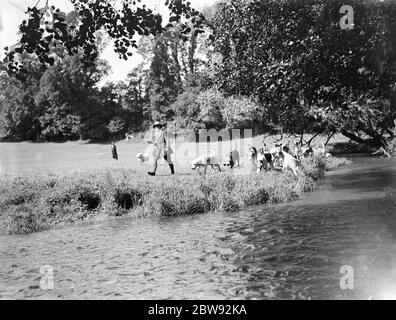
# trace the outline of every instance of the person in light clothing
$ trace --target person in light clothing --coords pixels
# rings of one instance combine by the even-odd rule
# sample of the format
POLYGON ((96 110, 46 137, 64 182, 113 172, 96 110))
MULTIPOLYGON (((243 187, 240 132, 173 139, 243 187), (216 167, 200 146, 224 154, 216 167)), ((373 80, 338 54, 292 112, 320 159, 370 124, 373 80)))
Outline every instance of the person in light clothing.
POLYGON ((168 163, 172 175, 175 174, 174 169, 174 165, 171 160, 172 149, 167 144, 166 138, 164 133, 162 129, 163 125, 157 121, 153 125, 154 131, 154 135, 152 139, 147 141, 147 143, 154 144, 154 155, 153 159, 152 170, 147 173, 151 176, 155 176, 158 165, 158 161, 162 158, 168 163))

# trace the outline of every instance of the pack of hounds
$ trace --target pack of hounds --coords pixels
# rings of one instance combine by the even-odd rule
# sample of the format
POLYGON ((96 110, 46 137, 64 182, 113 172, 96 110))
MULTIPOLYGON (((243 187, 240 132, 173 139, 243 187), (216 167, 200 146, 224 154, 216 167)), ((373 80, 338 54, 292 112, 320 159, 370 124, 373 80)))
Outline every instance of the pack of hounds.
MULTIPOLYGON (((302 164, 302 159, 308 157, 319 154, 329 158, 333 155, 327 152, 323 143, 321 147, 312 147, 310 146, 303 148, 299 142, 294 142, 294 153, 289 146, 290 142, 288 141, 282 144, 277 142, 270 150, 264 142, 264 147, 258 150, 254 146, 250 146, 247 153, 248 161, 255 172, 259 173, 263 171, 273 170, 277 167, 284 171, 290 170, 296 175, 303 174, 304 170, 302 164)), ((211 154, 205 154, 207 155, 202 155, 191 162, 191 169, 194 170, 198 169, 199 174, 201 174, 200 168, 204 169, 203 175, 205 175, 209 166, 212 168, 212 174, 217 170, 221 173, 221 163, 215 155, 211 154)), ((240 154, 238 150, 233 150, 227 154, 222 165, 231 169, 233 169, 240 166, 240 154)), ((139 153, 138 152, 137 157, 139 165, 150 161, 150 155, 139 153)))
POLYGON ((282 144, 276 143, 274 147, 269 150, 264 142, 264 147, 258 150, 252 146, 249 148, 248 157, 251 164, 256 168, 256 172, 259 173, 262 171, 275 170, 275 166, 280 167, 284 171, 291 170, 295 175, 304 174, 304 169, 302 163, 303 158, 304 158, 320 154, 327 158, 327 159, 333 156, 326 151, 324 143, 322 143, 322 146, 313 148, 310 146, 303 148, 299 142, 294 142, 294 153, 289 146, 289 141, 282 144))

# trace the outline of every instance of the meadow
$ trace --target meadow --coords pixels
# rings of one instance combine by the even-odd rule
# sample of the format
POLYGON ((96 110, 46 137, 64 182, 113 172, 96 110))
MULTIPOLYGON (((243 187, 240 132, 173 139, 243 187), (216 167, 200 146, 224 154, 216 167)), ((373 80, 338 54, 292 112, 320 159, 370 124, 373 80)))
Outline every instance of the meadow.
MULTIPOLYGON (((111 143, 66 142, 62 143, 32 143, 28 142, 12 143, 0 143, 0 178, 33 174, 43 175, 50 174, 62 175, 67 174, 75 174, 95 170, 111 170, 118 169, 133 170, 144 175, 149 169, 148 165, 138 166, 136 155, 139 152, 150 152, 150 146, 141 139, 127 141, 123 140, 116 143, 119 157, 118 161, 113 160, 111 156, 111 143)), ((171 146, 175 152, 172 157, 176 165, 176 174, 188 175, 193 173, 190 168, 191 162, 197 156, 210 150, 216 154, 222 159, 226 153, 233 149, 237 149, 240 153, 242 163, 247 162, 246 153, 247 149, 251 144, 258 148, 262 146, 263 136, 257 136, 248 141, 242 139, 206 144, 199 144, 181 141, 173 142, 171 146)), ((164 161, 159 166, 157 174, 160 176, 169 175, 169 169, 164 161)), ((330 140, 329 149, 336 143, 348 141, 342 136, 337 134, 330 140)), ((268 146, 281 139, 280 134, 264 138, 268 146)), ((326 140, 325 136, 318 136, 313 143, 317 145, 326 140)), ((306 135, 305 140, 311 139, 312 135, 306 135)), ((247 173, 241 168, 239 173, 247 173)))
MULTIPOLYGON (((148 169, 146 165, 138 166, 135 153, 145 151, 149 147, 142 141, 128 142, 122 141, 118 143, 119 161, 113 160, 111 156, 110 144, 91 144, 75 142, 42 144, 24 143, 0 144, 1 173, 0 178, 0 234, 14 234, 29 233, 53 228, 57 226, 122 217, 131 217, 140 218, 197 214, 214 211, 238 211, 248 206, 292 201, 298 198, 304 193, 315 189, 315 181, 332 168, 349 163, 346 159, 334 157, 329 161, 321 157, 314 157, 304 160, 304 167, 308 175, 296 178, 293 174, 274 171, 259 174, 253 173, 246 160, 244 154, 252 141, 242 141, 241 161, 243 166, 232 171, 223 167, 223 172, 201 176, 191 170, 189 160, 199 152, 208 148, 206 144, 197 149, 197 145, 188 143, 181 148, 183 154, 178 154, 180 148, 175 148, 176 176, 170 176, 168 165, 164 162, 158 167, 158 177, 149 177, 146 173, 148 169)), ((225 154, 229 148, 234 148, 236 142, 223 141, 221 147, 225 154)), ((255 137, 252 145, 260 146, 263 137, 255 137)), ((211 144, 216 150, 218 146, 211 144)))

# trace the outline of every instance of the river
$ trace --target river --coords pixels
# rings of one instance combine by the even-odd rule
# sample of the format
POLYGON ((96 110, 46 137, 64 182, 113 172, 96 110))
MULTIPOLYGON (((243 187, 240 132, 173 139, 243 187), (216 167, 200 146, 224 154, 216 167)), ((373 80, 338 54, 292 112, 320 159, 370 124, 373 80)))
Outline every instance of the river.
POLYGON ((374 158, 355 157, 353 164, 333 171, 320 181, 318 190, 293 203, 256 207, 237 213, 216 213, 186 217, 139 220, 125 219, 68 227, 22 236, 0 236, 0 298, 7 299, 238 299, 396 299, 396 161, 374 158), (53 269, 53 286, 40 286, 40 267, 48 265, 53 269))

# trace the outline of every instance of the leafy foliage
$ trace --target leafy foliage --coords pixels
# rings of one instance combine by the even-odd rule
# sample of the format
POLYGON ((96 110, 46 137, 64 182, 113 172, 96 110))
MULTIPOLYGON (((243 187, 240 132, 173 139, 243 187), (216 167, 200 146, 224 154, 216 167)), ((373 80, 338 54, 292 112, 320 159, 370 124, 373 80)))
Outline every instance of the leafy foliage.
MULTIPOLYGON (((25 80, 28 72, 23 61, 18 61, 16 56, 26 53, 35 55, 44 66, 53 65, 55 61, 50 52, 51 45, 55 43, 61 43, 68 51, 70 55, 82 53, 85 66, 91 66, 98 57, 99 52, 96 40, 97 31, 104 30, 108 36, 114 39, 115 51, 122 58, 126 60, 132 55, 131 49, 137 48, 136 36, 158 35, 167 29, 162 27, 162 17, 146 7, 137 5, 141 0, 131 2, 123 1, 120 9, 115 7, 115 1, 109 0, 98 1, 94 0, 71 0, 78 15, 78 24, 74 20, 66 19, 66 15, 54 7, 39 9, 35 7, 27 9, 28 18, 21 23, 19 30, 21 35, 21 39, 17 47, 12 49, 6 48, 8 67, 8 72, 21 80, 25 80), (50 16, 45 22, 45 14, 50 16)), ((183 0, 166 0, 165 3, 169 10, 170 15, 168 27, 178 22, 181 35, 185 37, 192 32, 196 35, 203 32, 205 20, 203 15, 191 7, 190 3, 183 0)))
POLYGON ((249 98, 241 96, 233 96, 227 97, 220 91, 215 88, 204 90, 197 87, 188 90, 179 95, 176 101, 172 106, 175 113, 178 128, 187 128, 196 132, 200 129, 204 128, 208 129, 215 128, 220 130, 226 127, 226 129, 246 128, 250 128, 255 126, 262 115, 260 110, 260 106, 253 100, 249 98))
POLYGON ((116 135, 120 136, 124 131, 126 126, 125 121, 124 123, 123 119, 117 118, 111 120, 107 127, 109 131, 113 136, 116 135))
POLYGON ((232 129, 237 128, 251 128, 255 126, 255 123, 263 123, 263 121, 259 121, 263 116, 263 110, 261 110, 260 105, 253 100, 249 98, 241 96, 231 96, 226 99, 225 105, 222 110, 222 115, 226 125, 226 128, 232 129))
POLYGON ((268 121, 283 125, 285 129, 292 132, 315 131, 339 131, 356 140, 362 135, 370 136, 376 145, 383 143, 382 134, 387 132, 395 117, 396 45, 396 23, 393 17, 396 12, 396 3, 392 1, 362 1, 354 0, 347 3, 354 8, 355 24, 352 30, 344 30, 338 25, 341 17, 339 10, 345 3, 340 0, 331 1, 317 0, 262 0, 242 1, 230 0, 219 5, 219 9, 213 21, 215 29, 214 37, 215 51, 221 54, 223 59, 217 70, 216 83, 228 94, 252 95, 257 97, 261 105, 268 113, 268 121))
POLYGON ((154 120, 166 121, 172 118, 174 114, 170 106, 175 100, 180 87, 180 82, 178 81, 176 73, 171 68, 171 59, 168 50, 168 42, 162 37, 160 37, 155 40, 153 48, 153 57, 151 62, 149 75, 147 79, 147 89, 150 101, 150 105, 151 115, 154 120))
POLYGON ((184 0, 165 1, 170 13, 169 22, 165 27, 161 17, 137 1, 121 1, 73 0, 75 11, 66 15, 55 8, 28 8, 28 18, 20 26, 21 39, 18 45, 7 49, 6 63, 0 67, 24 83, 1 75, 0 136, 7 139, 23 140, 102 139, 133 130, 144 130, 147 121, 176 119, 177 126, 194 130, 251 127, 258 129, 281 125, 285 131, 294 133, 314 132, 331 134, 339 131, 359 144, 386 148, 394 136, 394 121, 396 114, 396 3, 392 1, 351 0, 348 4, 354 8, 355 23, 353 29, 343 30, 340 26, 342 0, 275 0, 223 1, 204 11, 205 17, 184 0), (108 69, 98 58, 104 39, 114 39, 114 49, 122 59, 128 59, 136 47, 146 63, 132 71, 125 83, 107 84, 98 90, 97 85, 108 69))
POLYGON ((222 116, 222 111, 225 106, 225 97, 218 89, 212 88, 201 92, 198 97, 197 101, 200 106, 200 118, 202 123, 204 124, 205 128, 213 128, 219 130, 223 128, 224 124, 222 116))
POLYGON ((177 128, 186 128, 191 130, 197 133, 199 129, 203 128, 200 117, 200 106, 197 100, 199 95, 199 88, 194 88, 185 91, 178 96, 176 101, 172 104, 172 108, 175 114, 175 119, 177 128))
POLYGON ((60 141, 81 139, 102 140, 108 138, 113 134, 120 135, 130 128, 138 129, 144 119, 141 103, 142 99, 131 79, 129 89, 124 91, 125 85, 106 85, 99 89, 96 85, 108 71, 108 65, 102 61, 98 61, 90 68, 82 68, 82 63, 78 55, 59 58, 54 65, 45 70, 41 68, 41 74, 32 72, 27 81, 21 82, 4 74, 0 75, 1 98, 0 103, 0 139, 7 140, 60 141), (119 119, 123 124, 121 129, 119 124, 114 123, 109 126, 111 119, 119 119))

